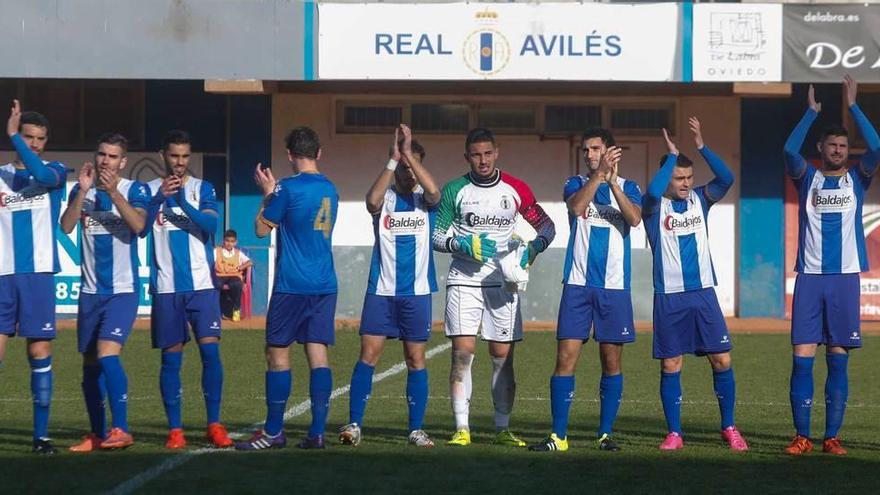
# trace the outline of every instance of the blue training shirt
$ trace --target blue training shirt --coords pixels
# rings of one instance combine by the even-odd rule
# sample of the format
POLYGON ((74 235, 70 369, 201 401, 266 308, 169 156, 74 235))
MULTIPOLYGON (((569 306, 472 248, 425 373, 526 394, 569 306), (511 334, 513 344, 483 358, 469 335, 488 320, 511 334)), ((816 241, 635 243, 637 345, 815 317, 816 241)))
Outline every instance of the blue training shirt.
POLYGON ((338 193, 333 183, 320 173, 300 173, 279 181, 274 192, 268 198, 261 216, 264 221, 277 228, 276 241, 276 265, 273 292, 306 295, 332 294, 338 292, 332 253, 332 235, 338 208, 338 193))

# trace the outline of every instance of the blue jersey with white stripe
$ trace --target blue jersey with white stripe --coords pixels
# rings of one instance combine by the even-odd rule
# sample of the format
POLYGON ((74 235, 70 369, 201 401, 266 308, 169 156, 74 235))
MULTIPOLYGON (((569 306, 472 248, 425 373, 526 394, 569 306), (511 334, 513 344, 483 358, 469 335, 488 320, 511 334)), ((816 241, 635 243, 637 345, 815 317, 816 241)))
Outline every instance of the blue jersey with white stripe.
MULTIPOLYGON (((133 232, 113 203, 108 193, 92 187, 86 194, 81 214, 82 293, 106 295, 137 292, 139 259, 138 254, 138 232, 133 232)), ((127 200, 132 207, 146 210, 149 202, 149 192, 146 185, 140 182, 120 178, 117 189, 127 200)), ((71 197, 76 197, 80 186, 76 184, 71 191, 71 197)))
MULTIPOLYGON (((611 289, 630 289, 631 269, 631 259, 630 226, 621 213, 619 205, 608 184, 603 182, 599 185, 593 199, 582 216, 569 215, 570 235, 564 264, 563 283, 582 286, 611 289)), ((617 182, 629 200, 636 206, 641 207, 641 191, 635 182, 618 177, 617 182)), ((566 202, 588 183, 589 179, 582 176, 575 176, 568 179, 565 185, 563 197, 566 202)))
POLYGON ((656 293, 676 293, 714 287, 717 283, 709 248, 707 224, 708 213, 712 203, 705 195, 706 186, 702 186, 690 191, 688 197, 684 200, 661 197, 659 204, 644 215, 644 224, 653 254, 653 272, 654 288, 656 293))
POLYGON ((368 293, 384 296, 409 296, 430 294, 437 291, 431 239, 437 205, 427 205, 424 200, 423 191, 420 185, 416 191, 408 194, 399 194, 393 185, 385 193, 382 210, 372 218, 375 239, 368 282, 368 293))
POLYGON ((276 265, 273 292, 307 295, 333 294, 337 292, 337 284, 332 255, 332 233, 335 223, 338 206, 338 193, 333 183, 320 173, 300 173, 279 181, 274 192, 268 197, 261 216, 264 221, 276 227, 276 265))
MULTIPOLYGON (((206 232, 191 219, 177 202, 177 195, 166 198, 159 208, 152 225, 152 237, 151 276, 150 283, 151 293, 157 294, 174 293, 215 288, 214 273, 214 265, 213 232, 206 232)), ((196 210, 217 212, 216 191, 211 183, 191 176, 187 176, 180 193, 185 201, 196 210)), ((155 179, 148 184, 153 195, 158 193, 163 179, 155 179)))
POLYGON ((800 273, 823 274, 857 273, 868 270, 868 264, 862 215, 865 193, 872 179, 863 175, 859 167, 853 167, 842 175, 826 175, 809 165, 802 176, 793 180, 798 190, 799 206, 798 216, 799 232, 798 252, 795 270, 800 273))
POLYGON ((12 163, 0 167, 0 276, 14 274, 37 273, 58 273, 59 267, 56 238, 56 232, 66 185, 66 170, 63 164, 43 162, 44 166, 53 172, 53 183, 40 183, 27 168, 16 168, 12 163))

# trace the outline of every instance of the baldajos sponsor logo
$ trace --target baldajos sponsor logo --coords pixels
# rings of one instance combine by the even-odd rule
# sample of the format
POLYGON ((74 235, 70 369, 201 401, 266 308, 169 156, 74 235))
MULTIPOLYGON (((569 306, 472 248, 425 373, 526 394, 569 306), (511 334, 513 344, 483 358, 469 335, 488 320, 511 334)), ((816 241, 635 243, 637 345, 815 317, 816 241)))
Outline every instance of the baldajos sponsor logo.
POLYGON ((0 207, 6 207, 27 206, 45 200, 47 196, 45 192, 37 192, 31 193, 23 192, 14 194, 4 193, 0 193, 0 207))
POLYGON ((843 207, 850 206, 854 201, 852 194, 819 194, 818 192, 814 192, 811 202, 813 207, 843 207))
POLYGON ((693 217, 679 218, 671 215, 667 215, 664 220, 663 224, 665 229, 669 231, 677 230, 690 229, 702 225, 703 221, 702 217, 693 217))
POLYGON ((426 225, 426 221, 424 217, 417 218, 410 216, 400 218, 396 218, 390 215, 385 217, 384 222, 384 227, 389 230, 403 229, 410 230, 420 229, 426 225))
POLYGON ((512 218, 506 218, 495 215, 490 215, 480 216, 475 213, 471 212, 465 215, 465 222, 468 226, 475 227, 483 226, 494 227, 507 227, 513 225, 514 221, 512 218))
POLYGON ((114 230, 128 227, 124 219, 108 212, 103 212, 104 214, 97 216, 90 215, 85 212, 82 216, 82 221, 85 228, 87 229, 100 227, 109 230, 114 230))
POLYGON ((172 212, 168 213, 164 212, 158 212, 156 219, 156 223, 161 226, 167 223, 178 225, 184 223, 190 223, 191 219, 185 214, 180 214, 172 212))
POLYGON ((598 209, 591 207, 586 210, 582 216, 584 219, 593 220, 599 220, 614 224, 623 220, 623 216, 622 213, 615 209, 611 208, 606 208, 598 209))

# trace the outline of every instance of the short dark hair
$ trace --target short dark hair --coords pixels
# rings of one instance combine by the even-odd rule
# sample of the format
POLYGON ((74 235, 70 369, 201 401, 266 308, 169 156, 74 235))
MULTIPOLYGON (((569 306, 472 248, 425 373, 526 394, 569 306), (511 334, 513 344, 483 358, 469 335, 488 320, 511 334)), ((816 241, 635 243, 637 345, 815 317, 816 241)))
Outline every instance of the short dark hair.
POLYGON ((582 143, 592 138, 600 137, 605 147, 616 146, 616 142, 610 130, 600 127, 595 127, 586 130, 582 135, 581 142, 582 143))
POLYGON ((162 149, 167 151, 169 145, 173 144, 178 145, 191 144, 191 140, 190 136, 186 131, 174 129, 167 132, 163 139, 162 149))
MULTIPOLYGON (((425 149, 417 140, 411 140, 411 146, 412 152, 418 155, 420 160, 424 160, 426 153, 425 149)), ((402 137, 398 140, 398 148, 402 148, 404 140, 402 137)))
POLYGON ((465 144, 466 151, 472 144, 483 142, 490 142, 493 146, 497 145, 493 134, 488 128, 474 128, 468 132, 465 144))
POLYGON ((237 233, 234 229, 229 229, 224 232, 224 236, 222 237, 226 238, 230 237, 236 239, 237 239, 237 233))
POLYGON ((106 144, 118 146, 123 150, 123 154, 127 154, 128 148, 129 143, 126 137, 118 133, 113 132, 109 132, 104 134, 99 137, 97 145, 106 144))
POLYGON ((312 129, 308 127, 297 127, 290 131, 285 139, 286 147, 293 157, 316 159, 321 148, 318 134, 312 129))
MULTIPOLYGON (((693 166, 693 161, 688 157, 682 153, 677 154, 676 166, 679 167, 687 168, 693 166)), ((665 164, 668 154, 664 154, 659 163, 661 167, 665 164)))
POLYGON ((21 113, 19 126, 19 130, 21 132, 22 126, 26 124, 44 128, 46 129, 48 135, 49 126, 49 122, 47 118, 42 114, 34 111, 26 111, 21 113))
POLYGON ((820 135, 819 142, 823 142, 829 137, 834 137, 839 136, 848 137, 848 132, 842 125, 838 124, 834 124, 826 127, 821 131, 820 135))

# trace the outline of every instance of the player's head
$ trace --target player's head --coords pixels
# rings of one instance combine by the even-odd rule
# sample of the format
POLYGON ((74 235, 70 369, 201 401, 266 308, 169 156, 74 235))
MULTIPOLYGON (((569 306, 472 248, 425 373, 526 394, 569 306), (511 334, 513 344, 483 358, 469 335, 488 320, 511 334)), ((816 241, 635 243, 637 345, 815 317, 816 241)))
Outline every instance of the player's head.
POLYGON ((191 154, 191 139, 187 132, 180 130, 171 130, 165 136, 160 154, 165 164, 166 175, 173 175, 181 178, 186 175, 191 154))
POLYGON ((109 170, 112 174, 116 174, 125 167, 128 148, 128 141, 123 135, 116 133, 105 133, 99 138, 97 149, 95 153, 95 165, 99 174, 104 170, 109 170))
POLYGON ((495 171, 495 163, 499 154, 499 150, 496 144, 494 136, 490 130, 485 128, 475 128, 468 133, 465 144, 465 157, 469 164, 473 173, 478 176, 485 177, 491 176, 495 171))
POLYGON ((237 241, 237 231, 230 229, 225 231, 223 239, 223 248, 229 251, 236 247, 237 241))
POLYGON ((612 134, 608 129, 597 127, 587 130, 583 133, 581 143, 583 149, 584 157, 586 163, 590 169, 596 169, 599 165, 601 157, 610 146, 615 146, 616 142, 612 134))
MULTIPOLYGON (((401 160, 394 173, 396 185, 399 191, 412 191, 419 182, 412 170, 411 165, 405 156, 401 156, 401 160)), ((419 162, 423 164, 426 154, 424 147, 417 140, 411 140, 411 147, 413 154, 419 157, 419 162)), ((397 146, 402 147, 403 142, 401 139, 397 146)))
POLYGON ((45 148, 48 139, 49 129, 49 121, 45 116, 37 112, 29 111, 21 113, 18 132, 30 149, 40 156, 45 148))
MULTIPOLYGON (((677 157, 676 164, 673 170, 672 176, 666 190, 666 196, 673 199, 685 199, 689 196, 694 184, 693 163, 688 157, 680 153, 677 157)), ((665 160, 668 155, 664 155, 661 165, 665 162, 665 160)))
POLYGON ((319 160, 321 156, 321 147, 318 135, 314 130, 308 127, 297 127, 290 131, 286 137, 285 142, 289 158, 292 162, 298 159, 314 160, 315 161, 319 160))
POLYGON ((849 152, 848 139, 848 133, 846 129, 839 125, 832 125, 824 129, 817 144, 818 151, 820 152, 823 163, 823 167, 827 170, 839 170, 846 166, 849 152))

